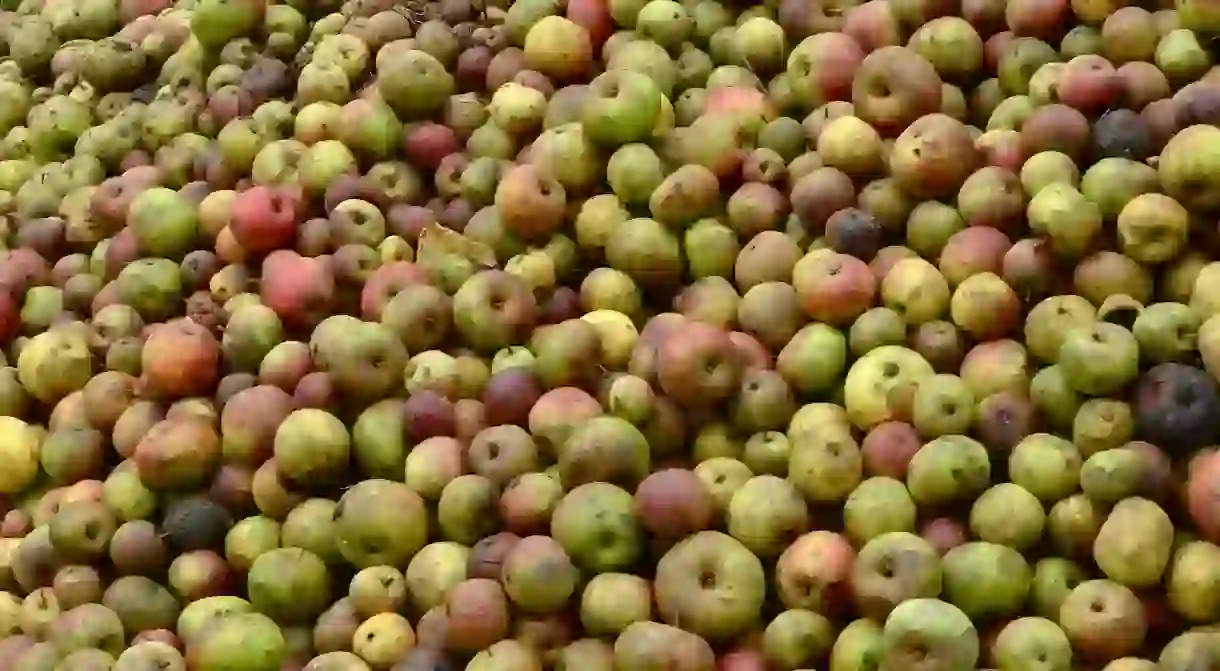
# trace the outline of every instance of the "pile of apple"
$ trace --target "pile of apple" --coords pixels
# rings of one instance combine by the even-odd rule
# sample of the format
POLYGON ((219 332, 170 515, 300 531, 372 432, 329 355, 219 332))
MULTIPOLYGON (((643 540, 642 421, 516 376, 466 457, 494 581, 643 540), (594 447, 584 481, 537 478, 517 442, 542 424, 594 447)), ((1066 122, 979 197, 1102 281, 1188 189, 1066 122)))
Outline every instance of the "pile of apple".
POLYGON ((27 671, 1212 671, 1220 668, 1220 154, 1220 5, 1204 0, 767 0, 477 0, 7 0, 0 28, 0 670, 27 671))

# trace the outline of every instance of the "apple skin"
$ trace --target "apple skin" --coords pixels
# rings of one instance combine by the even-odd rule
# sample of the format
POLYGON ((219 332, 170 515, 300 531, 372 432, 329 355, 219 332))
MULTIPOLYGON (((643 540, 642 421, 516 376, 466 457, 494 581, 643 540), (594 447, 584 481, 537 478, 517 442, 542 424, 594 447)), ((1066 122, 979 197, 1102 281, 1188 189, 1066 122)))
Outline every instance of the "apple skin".
POLYGON ((278 249, 290 248, 294 243, 300 219, 296 198, 284 189, 272 186, 256 186, 238 194, 233 203, 228 227, 235 240, 248 254, 263 255, 278 249))
POLYGON ((941 517, 926 521, 920 530, 920 535, 931 544, 938 554, 943 555, 949 550, 967 541, 967 532, 962 522, 950 517, 941 517))
POLYGON ((1008 26, 1016 35, 1026 37, 1053 38, 1058 32, 1071 11, 1068 0, 1026 0, 1025 2, 1009 3, 1006 7, 1005 19, 1008 26))
POLYGON ((885 137, 896 137, 917 119, 939 111, 942 103, 943 82, 932 64, 912 49, 898 46, 881 47, 867 55, 860 64, 852 83, 851 99, 857 116, 866 121, 885 137))
POLYGON ((302 377, 293 391, 293 402, 295 407, 299 409, 305 408, 324 409, 333 407, 337 394, 332 377, 329 373, 321 371, 313 371, 302 377))
POLYGON ((938 267, 949 282, 951 286, 955 286, 969 277, 976 274, 986 272, 1001 273, 1004 257, 1012 246, 1012 242, 1004 232, 998 229, 983 225, 975 225, 952 234, 943 248, 938 261, 938 267))
POLYGON ((1075 57, 1068 62, 1060 75, 1057 90, 1060 101, 1089 115, 1096 115, 1110 108, 1116 103, 1123 92, 1123 79, 1112 64, 1102 56, 1090 54, 1075 57))
POLYGON ((775 364, 774 356, 768 348, 753 335, 740 331, 731 331, 729 336, 741 359, 743 366, 743 370, 766 369, 773 369, 775 364))
POLYGON ((1171 86, 1166 75, 1153 64, 1141 61, 1133 61, 1120 65, 1116 70, 1120 84, 1120 97, 1124 107, 1137 111, 1141 111, 1150 104, 1156 101, 1169 99, 1172 92, 1171 86))
POLYGON ((873 427, 865 437, 861 445, 865 473, 873 477, 888 477, 901 480, 905 479, 910 461, 922 445, 922 441, 918 433, 910 424, 899 421, 887 421, 873 427))
POLYGON ((257 379, 257 384, 277 387, 289 393, 293 392, 303 377, 313 371, 313 363, 307 344, 297 341, 286 341, 272 348, 261 363, 257 379))
POLYGON ((615 30, 615 25, 609 10, 609 4, 607 0, 569 0, 567 3, 566 16, 569 20, 584 28, 588 34, 595 53, 599 53, 602 46, 615 30))
POLYGON ((122 175, 108 178, 101 183, 90 199, 90 213, 107 225, 119 228, 125 223, 129 206, 142 191, 156 184, 159 180, 159 171, 148 165, 134 167, 126 171, 122 175))
POLYGON ((565 189, 558 181, 545 174, 535 165, 526 163, 509 168, 502 176, 495 192, 494 203, 499 211, 503 226, 509 233, 517 235, 524 239, 543 239, 558 230, 564 222, 567 198, 565 189))
POLYGON ((768 668, 765 655, 757 650, 746 648, 738 648, 722 655, 719 659, 716 667, 717 671, 764 671, 768 668))
POLYGON ((231 40, 254 32, 255 28, 263 24, 267 4, 265 0, 244 0, 236 3, 206 3, 193 11, 189 18, 192 35, 206 47, 218 50, 231 40))
POLYGON ((648 75, 626 70, 612 70, 598 76, 589 84, 589 95, 585 102, 581 121, 587 135, 600 145, 613 146, 649 140, 655 130, 662 111, 663 97, 661 91, 648 75))
POLYGON ((958 192, 963 182, 969 177, 978 161, 975 140, 970 131, 962 122, 940 113, 929 113, 913 121, 895 140, 889 159, 892 176, 904 191, 923 199, 950 198, 958 192))
POLYGON ((236 118, 247 116, 254 111, 255 105, 253 98, 249 92, 236 84, 228 84, 221 87, 208 98, 207 110, 215 120, 219 128, 236 118))
POLYGON ((116 234, 107 248, 104 255, 104 266, 107 276, 116 276, 125 266, 139 258, 136 238, 132 228, 124 228, 116 234))
POLYGON ((408 261, 399 261, 382 265, 369 277, 360 293, 360 304, 361 316, 368 321, 379 321, 385 304, 401 290, 407 286, 420 283, 429 283, 427 272, 421 267, 408 261))
POLYGON ((714 513, 714 503, 710 493, 696 474, 689 469, 670 468, 654 471, 637 486, 634 502, 637 516, 643 526, 656 538, 677 540, 712 527, 714 513))
POLYGON ((500 269, 488 269, 475 274, 465 282, 454 296, 454 318, 455 326, 464 339, 476 349, 489 352, 524 342, 537 323, 537 300, 530 288, 518 277, 500 269))
POLYGON ((520 426, 528 426, 530 411, 542 395, 543 390, 533 372, 525 367, 511 367, 497 372, 489 378, 482 395, 485 422, 492 426, 512 424, 520 426))
POLYGON ((795 539, 776 561, 775 578, 780 597, 786 606, 794 608, 809 608, 829 616, 838 616, 847 612, 852 599, 850 584, 851 573, 855 558, 855 551, 846 537, 832 532, 819 530, 809 532, 795 539), (800 589, 810 584, 816 585, 814 589, 800 589))
MULTIPOLYGON (((788 61, 788 75, 793 78, 793 91, 796 98, 806 107, 813 109, 832 101, 851 100, 853 80, 870 49, 864 49, 855 36, 838 32, 814 34, 808 37, 795 47, 788 61)), ((880 42, 885 39, 878 37, 876 41, 880 42)))
POLYGON ((555 91, 555 84, 580 83, 588 80, 588 73, 592 70, 599 48, 585 27, 563 16, 553 15, 541 19, 528 30, 523 45, 529 70, 521 71, 514 81, 537 89, 549 99, 555 91))
POLYGON ((6 344, 20 331, 20 305, 7 289, 0 291, 0 343, 6 344))
POLYGON ((440 436, 451 436, 456 430, 456 418, 452 401, 432 390, 422 390, 409 397, 403 404, 403 418, 405 431, 412 441, 417 444, 429 438, 440 436))
POLYGON ((247 259, 248 255, 238 242, 227 225, 217 235, 214 247, 215 252, 219 260, 226 264, 244 263, 247 259))
POLYGON ((441 124, 426 122, 407 129, 403 142, 403 148, 410 162, 418 168, 433 171, 440 167, 441 162, 446 156, 461 151, 462 143, 453 130, 441 124))
POLYGON ((792 185, 789 196, 792 211, 808 231, 822 231, 831 216, 842 209, 855 206, 857 198, 854 184, 849 176, 835 168, 827 167, 820 167, 803 176, 792 185))
POLYGON ((262 279, 260 287, 260 298, 263 304, 275 311, 285 325, 291 328, 312 328, 330 314, 335 300, 335 281, 332 268, 327 257, 303 257, 294 251, 278 250, 268 255, 262 265, 262 279))
POLYGON ((135 22, 138 18, 148 15, 155 15, 170 7, 173 3, 168 0, 121 0, 118 5, 119 17, 120 22, 126 26, 135 22))
POLYGON ((1001 57, 1016 37, 1011 30, 1004 30, 994 34, 985 41, 984 46, 985 67, 990 71, 996 71, 1001 57))
POLYGON ((769 119, 774 118, 775 114, 774 106, 765 93, 756 89, 742 86, 722 86, 709 90, 707 94, 704 113, 710 115, 736 115, 740 118, 748 119, 752 118, 769 119))
POLYGON ((842 32, 854 39, 866 53, 887 46, 899 46, 903 44, 902 31, 890 5, 887 0, 871 0, 848 10, 844 20, 842 32))
POLYGON ((173 399, 204 395, 214 388, 219 376, 221 356, 220 343, 210 331, 187 317, 166 323, 153 324, 149 329, 141 357, 143 371, 140 384, 143 392, 164 399, 173 399))
POLYGON ((847 326, 872 305, 877 292, 876 281, 867 263, 852 256, 826 250, 808 255, 796 264, 793 273, 793 283, 808 315, 812 319, 833 325, 847 326))
POLYGON ((742 361, 728 331, 707 323, 690 321, 679 337, 665 339, 658 351, 658 384, 667 396, 687 408, 707 407, 728 400, 737 388, 741 378, 742 361))
POLYGON ((0 252, 0 286, 10 292, 14 300, 19 300, 30 287, 48 284, 51 267, 50 263, 35 250, 28 248, 19 248, 11 250, 0 252))
POLYGON ((1020 133, 1014 130, 1003 129, 985 132, 975 140, 975 148, 980 154, 983 162, 987 165, 1004 169, 1014 173, 1018 173, 1024 161, 1022 150, 1020 144, 1020 133))
POLYGON ((1191 460, 1189 467, 1189 476, 1183 496, 1190 516, 1203 538, 1214 541, 1220 538, 1220 509, 1211 493, 1220 483, 1220 452, 1203 452, 1191 460))

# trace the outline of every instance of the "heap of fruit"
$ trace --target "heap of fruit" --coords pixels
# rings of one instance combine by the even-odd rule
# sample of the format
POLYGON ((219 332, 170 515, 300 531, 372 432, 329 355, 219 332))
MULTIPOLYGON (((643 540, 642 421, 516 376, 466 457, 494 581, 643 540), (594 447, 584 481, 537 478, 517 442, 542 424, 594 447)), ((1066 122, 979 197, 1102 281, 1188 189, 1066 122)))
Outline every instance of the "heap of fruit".
POLYGON ((1220 668, 1220 434, 1220 5, 1208 0, 782 0, 518 0, 510 5, 456 0, 9 0, 0 22, 0 668, 13 671, 711 671, 1214 671, 1220 668))

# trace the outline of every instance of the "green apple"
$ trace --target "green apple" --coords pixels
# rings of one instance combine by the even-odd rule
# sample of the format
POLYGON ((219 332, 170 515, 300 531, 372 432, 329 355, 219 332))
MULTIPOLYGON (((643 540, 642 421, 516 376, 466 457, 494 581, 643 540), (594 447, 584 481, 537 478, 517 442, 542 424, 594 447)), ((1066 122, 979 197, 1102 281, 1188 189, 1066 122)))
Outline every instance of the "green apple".
POLYGON ((662 111, 661 93, 654 81, 647 75, 627 70, 612 70, 596 77, 590 84, 590 90, 583 107, 582 122, 586 135, 599 144, 618 146, 634 142, 643 142, 650 139, 662 111))
POLYGON ((262 24, 266 9, 266 0, 200 0, 190 12, 190 27, 192 35, 205 46, 211 49, 219 49, 232 40, 249 35, 262 24))

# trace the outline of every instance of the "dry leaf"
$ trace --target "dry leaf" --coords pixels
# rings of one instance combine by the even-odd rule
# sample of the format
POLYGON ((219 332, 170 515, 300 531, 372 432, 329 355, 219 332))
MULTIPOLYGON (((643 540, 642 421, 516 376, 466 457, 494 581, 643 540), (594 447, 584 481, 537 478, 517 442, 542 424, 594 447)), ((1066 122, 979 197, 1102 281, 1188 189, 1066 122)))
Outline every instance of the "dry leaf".
POLYGON ((496 267, 496 258, 494 252, 486 245, 436 223, 429 223, 419 235, 417 245, 417 260, 423 264, 448 256, 455 255, 462 256, 477 265, 487 268, 496 267))

